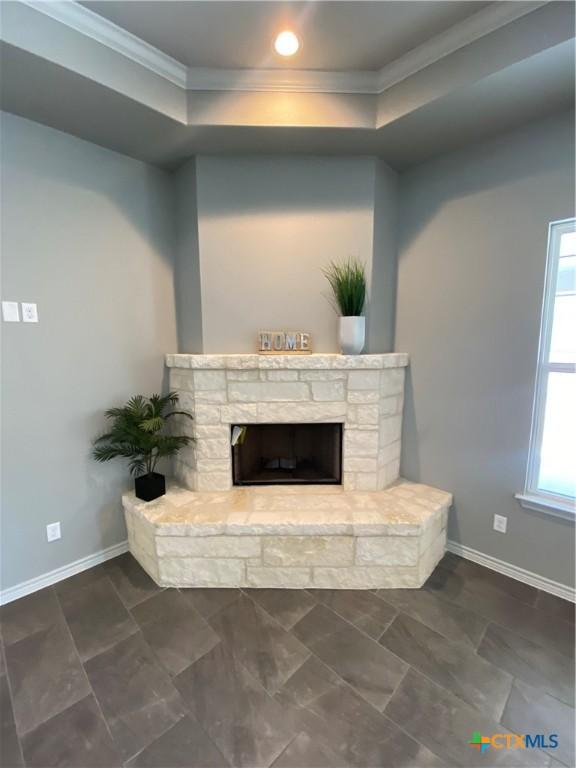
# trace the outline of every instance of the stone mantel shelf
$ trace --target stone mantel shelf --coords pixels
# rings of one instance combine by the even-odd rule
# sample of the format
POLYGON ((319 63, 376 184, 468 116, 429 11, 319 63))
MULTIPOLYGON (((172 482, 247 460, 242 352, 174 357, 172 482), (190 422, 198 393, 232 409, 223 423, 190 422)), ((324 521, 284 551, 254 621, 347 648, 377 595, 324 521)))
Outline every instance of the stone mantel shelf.
POLYGON ((166 354, 166 367, 171 368, 198 369, 254 370, 286 369, 299 370, 316 369, 331 370, 377 370, 406 367, 409 362, 408 353, 397 353, 351 355, 316 353, 303 355, 247 354, 166 354))

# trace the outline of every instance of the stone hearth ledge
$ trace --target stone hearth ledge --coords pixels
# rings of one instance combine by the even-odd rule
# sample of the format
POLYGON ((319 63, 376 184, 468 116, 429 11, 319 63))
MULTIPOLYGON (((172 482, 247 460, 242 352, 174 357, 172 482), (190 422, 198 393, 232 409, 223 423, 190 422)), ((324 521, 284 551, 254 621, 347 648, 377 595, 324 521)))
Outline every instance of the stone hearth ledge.
POLYGON ((377 369, 407 367, 409 360, 408 353, 395 353, 352 355, 312 353, 314 354, 285 355, 279 354, 170 354, 166 355, 166 367, 171 368, 200 369, 248 370, 290 369, 296 370, 317 369, 360 369, 377 369))
POLYGON ((132 493, 124 494, 123 499, 130 551, 152 578, 162 587, 372 589, 377 588, 418 588, 426 581, 445 551, 447 514, 452 502, 452 494, 428 486, 401 480, 385 490, 377 492, 352 492, 337 486, 278 486, 238 488, 225 492, 200 493, 172 484, 163 498, 144 503, 132 493))

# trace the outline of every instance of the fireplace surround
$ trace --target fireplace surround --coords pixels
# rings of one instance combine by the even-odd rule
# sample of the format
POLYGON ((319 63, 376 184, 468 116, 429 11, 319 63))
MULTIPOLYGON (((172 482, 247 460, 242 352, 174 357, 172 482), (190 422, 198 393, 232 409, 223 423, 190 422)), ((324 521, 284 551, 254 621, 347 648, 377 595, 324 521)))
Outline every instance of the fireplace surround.
POLYGON ((452 502, 451 493, 398 479, 406 354, 399 354, 346 356, 167 355, 170 387, 180 393, 181 405, 195 417, 193 421, 183 418, 176 426, 179 432, 189 429, 196 442, 180 453, 174 467, 177 480, 164 497, 144 503, 130 493, 122 497, 131 553, 161 586, 186 587, 312 588, 341 589, 416 588, 423 584, 445 551, 448 510, 452 502), (310 471, 311 466, 329 481, 303 485, 289 473, 310 471), (237 487, 239 460, 248 487, 237 487), (247 446, 246 461, 238 459, 247 446), (241 442, 240 427, 247 427, 241 442))
POLYGON ((193 421, 183 420, 177 426, 194 437, 195 442, 181 452, 175 464, 175 476, 183 487, 198 491, 220 491, 232 489, 234 483, 231 429, 233 425, 340 424, 342 432, 341 482, 345 490, 374 491, 385 489, 399 477, 405 368, 409 357, 403 353, 349 356, 336 354, 286 355, 202 355, 178 354, 166 356, 170 388, 178 392, 181 406, 193 415, 193 421))

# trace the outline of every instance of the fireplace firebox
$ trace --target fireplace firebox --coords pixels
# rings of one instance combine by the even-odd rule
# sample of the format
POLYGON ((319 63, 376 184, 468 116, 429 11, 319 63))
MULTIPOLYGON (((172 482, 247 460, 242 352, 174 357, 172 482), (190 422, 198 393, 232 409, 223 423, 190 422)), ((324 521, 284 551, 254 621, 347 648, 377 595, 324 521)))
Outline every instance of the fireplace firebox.
POLYGON ((265 424, 231 425, 233 481, 235 485, 338 484, 342 482, 342 423, 320 423, 288 424, 265 424))

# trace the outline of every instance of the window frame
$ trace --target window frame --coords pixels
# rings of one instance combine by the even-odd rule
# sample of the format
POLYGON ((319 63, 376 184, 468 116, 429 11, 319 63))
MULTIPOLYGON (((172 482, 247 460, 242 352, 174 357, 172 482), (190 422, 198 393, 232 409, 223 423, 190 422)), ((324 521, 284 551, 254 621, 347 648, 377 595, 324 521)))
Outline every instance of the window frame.
POLYGON ((549 362, 556 293, 557 278, 560 258, 560 246, 562 235, 576 231, 576 218, 570 218, 549 223, 546 266, 541 316, 540 332, 535 380, 533 405, 527 467, 524 492, 516 495, 523 507, 540 511, 574 521, 576 517, 576 501, 571 497, 538 489, 538 478, 540 467, 540 454, 542 443, 549 374, 555 372, 576 374, 576 365, 572 363, 553 363, 549 362))

